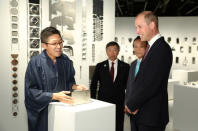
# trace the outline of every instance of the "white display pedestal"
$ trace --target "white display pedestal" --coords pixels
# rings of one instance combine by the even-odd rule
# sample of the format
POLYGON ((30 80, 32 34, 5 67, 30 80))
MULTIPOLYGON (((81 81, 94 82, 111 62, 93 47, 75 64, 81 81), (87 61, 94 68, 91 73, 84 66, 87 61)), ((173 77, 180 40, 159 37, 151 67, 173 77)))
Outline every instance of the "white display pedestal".
POLYGON ((174 98, 174 85, 179 84, 179 81, 174 79, 169 79, 168 82, 168 100, 173 100, 174 98))
POLYGON ((177 80, 181 83, 179 84, 184 84, 184 82, 198 81, 196 80, 198 80, 198 70, 173 70, 172 73, 172 78, 177 80))
POLYGON ((179 130, 180 131, 198 131, 198 106, 197 102, 198 98, 198 88, 193 87, 189 86, 179 85, 175 85, 174 88, 174 96, 175 96, 173 108, 173 122, 174 128, 179 130))
POLYGON ((59 102, 53 102, 49 104, 48 111, 48 131, 115 131, 115 105, 97 100, 96 100, 91 99, 92 102, 87 104, 78 105, 72 106, 59 102))

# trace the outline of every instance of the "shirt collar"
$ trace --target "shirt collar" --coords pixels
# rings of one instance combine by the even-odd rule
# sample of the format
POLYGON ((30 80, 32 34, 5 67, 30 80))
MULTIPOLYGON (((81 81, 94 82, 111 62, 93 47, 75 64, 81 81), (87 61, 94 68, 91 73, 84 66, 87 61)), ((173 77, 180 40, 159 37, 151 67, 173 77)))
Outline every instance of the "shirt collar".
POLYGON ((118 59, 117 59, 113 61, 112 61, 108 59, 109 65, 113 62, 115 63, 113 64, 117 64, 118 63, 118 59))
POLYGON ((150 45, 150 49, 151 47, 154 43, 155 41, 161 37, 162 37, 161 34, 158 33, 158 34, 153 37, 148 43, 150 45))
POLYGON ((142 59, 142 58, 139 59, 138 57, 137 60, 138 61, 140 61, 141 63, 142 59))

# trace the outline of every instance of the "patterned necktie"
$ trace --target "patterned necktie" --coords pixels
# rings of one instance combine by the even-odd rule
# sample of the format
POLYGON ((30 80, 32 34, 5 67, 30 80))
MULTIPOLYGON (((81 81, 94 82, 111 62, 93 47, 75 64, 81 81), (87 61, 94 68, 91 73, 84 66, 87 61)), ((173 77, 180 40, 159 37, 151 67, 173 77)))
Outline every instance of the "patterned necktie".
POLYGON ((137 60, 135 71, 134 77, 135 75, 135 78, 139 70, 140 64, 141 63, 140 60, 137 60))
POLYGON ((148 43, 145 51, 144 59, 145 59, 148 53, 150 46, 148 43))
POLYGON ((110 73, 112 80, 113 82, 114 80, 114 63, 112 62, 110 73))

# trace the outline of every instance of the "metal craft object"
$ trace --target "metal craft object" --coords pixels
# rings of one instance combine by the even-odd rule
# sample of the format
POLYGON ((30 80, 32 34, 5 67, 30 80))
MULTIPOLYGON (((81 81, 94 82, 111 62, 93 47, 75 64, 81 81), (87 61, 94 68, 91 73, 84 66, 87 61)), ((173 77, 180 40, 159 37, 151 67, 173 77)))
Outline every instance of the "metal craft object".
POLYGON ((12 65, 14 65, 14 66, 18 64, 18 60, 14 59, 11 61, 12 65))
POLYGON ((118 37, 114 37, 114 41, 117 42, 118 42, 118 37))
POLYGON ((18 21, 18 17, 16 16, 12 16, 12 22, 17 22, 18 21))
POLYGON ((17 7, 18 6, 18 2, 16 0, 12 0, 10 3, 11 6, 13 7, 17 7))
POLYGON ((35 4, 31 3, 29 5, 29 14, 34 15, 39 15, 39 4, 35 4))
POLYGON ((95 62, 95 44, 92 44, 92 62, 95 62))
POLYGON ((12 102, 13 104, 17 104, 18 102, 17 98, 16 100, 15 98, 12 102))
POLYGON ((18 113, 17 112, 13 112, 13 116, 17 116, 18 113))
POLYGON ((129 43, 131 43, 133 39, 131 37, 129 38, 128 39, 129 43))
POLYGON ((18 82, 17 80, 13 80, 12 82, 15 86, 18 82))
POLYGON ((39 38, 39 28, 36 28, 30 27, 30 37, 34 37, 39 38))
POLYGON ((39 27, 40 25, 40 17, 38 16, 30 16, 30 26, 35 26, 39 27))
POLYGON ((18 42, 18 38, 12 38, 12 42, 13 44, 17 44, 18 42))
POLYGON ((30 51, 30 60, 33 56, 37 56, 39 53, 39 51, 30 51))
POLYGON ((63 48, 63 52, 67 53, 66 54, 70 56, 74 56, 73 49, 71 46, 64 46, 63 48))
POLYGON ((12 29, 18 29, 18 24, 13 23, 12 25, 12 29))
POLYGON ((15 86, 11 89, 13 89, 13 91, 17 91, 18 89, 19 88, 15 86))
POLYGON ((12 69, 13 71, 17 71, 17 67, 13 67, 12 69))
POLYGON ((14 93, 13 96, 13 97, 17 97, 18 95, 18 93, 14 93))
POLYGON ((180 42, 179 43, 179 38, 176 38, 176 43, 179 44, 180 42))
POLYGON ((192 64, 193 64, 197 63, 196 62, 195 63, 196 59, 195 57, 192 57, 192 64))
POLYGON ((72 98, 74 101, 73 105, 75 105, 89 103, 91 102, 90 95, 90 90, 84 90, 80 91, 78 90, 74 90, 71 94, 72 98))
POLYGON ((16 31, 12 31, 12 36, 18 36, 18 32, 16 31))
POLYGON ((10 12, 11 12, 12 15, 18 15, 18 9, 16 8, 11 8, 10 12))
POLYGON ((176 57, 176 64, 179 64, 179 57, 176 57))
POLYGON ((12 76, 14 77, 12 78, 16 78, 17 76, 17 74, 15 72, 12 76))
POLYGON ((182 63, 184 65, 182 66, 187 66, 188 62, 188 61, 186 57, 185 58, 182 63))
POLYGON ((11 56, 14 60, 15 59, 18 57, 18 54, 11 54, 11 56))
POLYGON ((30 48, 39 48, 40 46, 40 39, 30 39, 30 48))
POLYGON ((167 40, 169 44, 171 41, 171 37, 168 37, 167 40))

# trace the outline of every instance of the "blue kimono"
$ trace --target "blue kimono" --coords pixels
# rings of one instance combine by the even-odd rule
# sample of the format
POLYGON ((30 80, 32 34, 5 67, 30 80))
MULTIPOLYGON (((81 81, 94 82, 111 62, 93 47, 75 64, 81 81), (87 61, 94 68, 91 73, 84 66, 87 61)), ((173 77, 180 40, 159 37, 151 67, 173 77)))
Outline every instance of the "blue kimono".
POLYGON ((72 89, 72 85, 76 83, 74 77, 75 73, 72 62, 67 56, 63 54, 59 57, 56 59, 56 63, 54 64, 47 54, 45 50, 42 53, 37 56, 32 58, 28 65, 25 76, 25 104, 27 112, 28 118, 28 130, 31 131, 48 131, 48 105, 52 100, 52 94, 56 92, 65 91, 71 91, 72 89))

